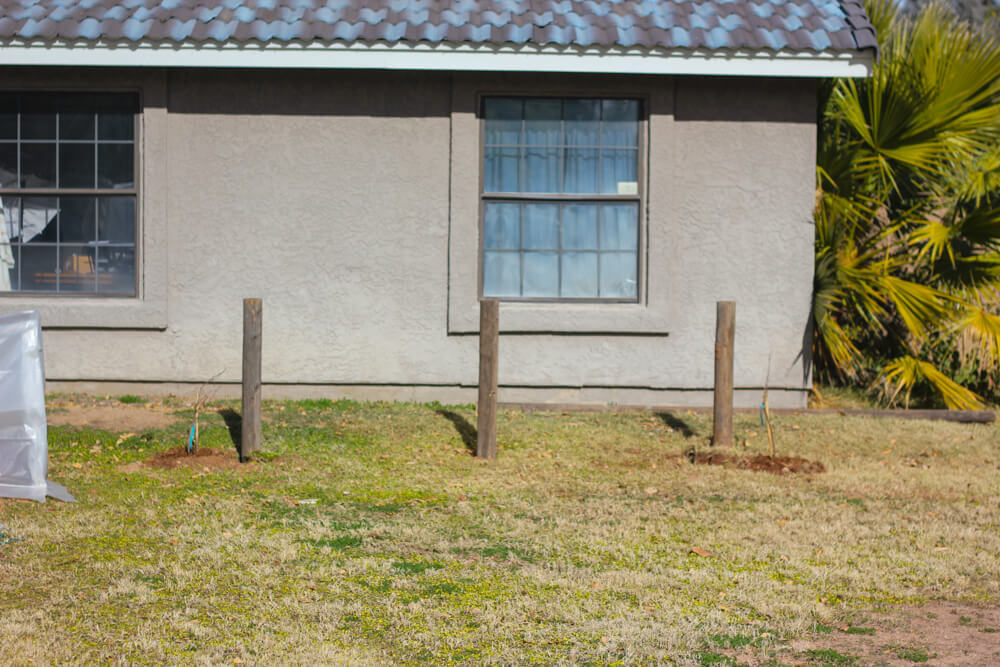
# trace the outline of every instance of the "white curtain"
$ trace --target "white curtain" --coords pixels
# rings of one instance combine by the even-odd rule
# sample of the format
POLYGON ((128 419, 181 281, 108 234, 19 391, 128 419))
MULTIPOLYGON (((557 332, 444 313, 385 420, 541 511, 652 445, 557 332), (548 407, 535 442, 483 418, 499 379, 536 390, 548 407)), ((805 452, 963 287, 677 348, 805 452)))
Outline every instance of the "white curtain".
POLYGON ((10 243, 10 226, 7 221, 9 219, 4 210, 2 198, 0 198, 0 292, 6 292, 11 290, 10 277, 10 270, 14 268, 15 262, 10 243))

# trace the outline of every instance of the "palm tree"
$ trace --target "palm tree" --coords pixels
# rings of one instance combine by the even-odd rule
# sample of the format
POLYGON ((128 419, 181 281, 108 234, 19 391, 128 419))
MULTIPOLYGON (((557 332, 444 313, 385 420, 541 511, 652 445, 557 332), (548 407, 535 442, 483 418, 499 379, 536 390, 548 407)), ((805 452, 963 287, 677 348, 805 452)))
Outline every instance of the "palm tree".
POLYGON ((972 26, 961 21, 943 4, 928 5, 915 16, 904 15, 891 0, 871 0, 866 8, 879 34, 881 52, 870 80, 835 80, 824 92, 818 154, 814 312, 814 356, 819 375, 827 380, 861 382, 878 388, 891 404, 901 399, 908 403, 914 390, 938 396, 949 408, 964 409, 982 406, 985 394, 996 398, 1000 381, 1000 100, 1000 33, 993 25, 972 26))

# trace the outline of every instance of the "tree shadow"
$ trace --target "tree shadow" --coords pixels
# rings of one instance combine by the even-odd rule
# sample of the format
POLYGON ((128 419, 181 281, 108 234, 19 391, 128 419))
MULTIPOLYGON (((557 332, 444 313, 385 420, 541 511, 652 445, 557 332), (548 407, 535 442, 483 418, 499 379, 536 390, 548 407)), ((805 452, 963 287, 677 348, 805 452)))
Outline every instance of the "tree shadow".
POLYGON ((475 456, 477 449, 477 430, 466 418, 461 415, 451 411, 440 409, 435 412, 444 417, 453 423, 464 444, 471 454, 475 456))
POLYGON ((239 455, 242 436, 242 416, 234 410, 228 408, 224 408, 217 411, 224 421, 235 449, 239 455))
POLYGON ((673 414, 665 412, 655 413, 665 425, 681 433, 683 437, 688 438, 696 435, 688 423, 673 414))

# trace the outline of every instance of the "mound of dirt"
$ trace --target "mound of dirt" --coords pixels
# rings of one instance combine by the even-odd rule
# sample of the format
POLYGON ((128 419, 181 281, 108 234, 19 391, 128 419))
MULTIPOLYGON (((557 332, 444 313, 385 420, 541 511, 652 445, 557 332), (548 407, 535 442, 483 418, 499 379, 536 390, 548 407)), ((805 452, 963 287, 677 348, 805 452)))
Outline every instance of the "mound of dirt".
POLYGON ((687 456, 692 463, 697 464, 717 465, 745 470, 768 472, 774 474, 785 474, 794 473, 811 474, 825 472, 825 467, 821 462, 813 461, 798 457, 785 456, 772 458, 766 455, 759 455, 751 457, 712 452, 690 452, 687 456))
POLYGON ((130 431, 139 432, 151 429, 164 428, 178 419, 174 414, 145 406, 127 405, 94 405, 90 406, 58 406, 46 416, 48 424, 56 426, 65 426, 85 427, 118 432, 130 431))
POLYGON ((198 448, 192 452, 188 452, 185 446, 178 446, 170 449, 158 452, 146 461, 128 464, 122 467, 122 472, 132 472, 144 468, 172 469, 183 468, 192 468, 218 470, 248 469, 257 465, 252 462, 245 464, 240 464, 236 451, 198 448))

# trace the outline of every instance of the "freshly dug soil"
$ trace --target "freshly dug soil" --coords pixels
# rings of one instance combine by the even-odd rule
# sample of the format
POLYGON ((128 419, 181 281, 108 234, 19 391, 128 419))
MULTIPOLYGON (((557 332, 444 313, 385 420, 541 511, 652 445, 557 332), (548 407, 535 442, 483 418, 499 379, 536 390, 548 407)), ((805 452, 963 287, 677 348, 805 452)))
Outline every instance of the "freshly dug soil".
POLYGON ((159 452, 142 464, 143 466, 164 469, 173 469, 187 467, 217 469, 234 469, 254 464, 240 464, 237 453, 232 450, 220 450, 204 448, 198 448, 189 454, 184 446, 180 446, 159 452))
POLYGON ((800 473, 811 474, 825 472, 825 467, 821 462, 813 461, 798 457, 782 456, 772 458, 766 455, 759 455, 751 457, 739 457, 721 453, 709 452, 690 452, 687 459, 695 464, 717 465, 746 470, 768 472, 774 474, 800 473))

